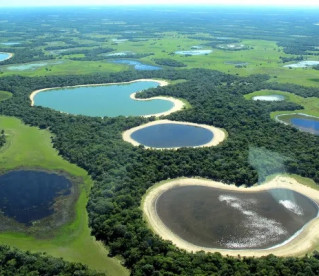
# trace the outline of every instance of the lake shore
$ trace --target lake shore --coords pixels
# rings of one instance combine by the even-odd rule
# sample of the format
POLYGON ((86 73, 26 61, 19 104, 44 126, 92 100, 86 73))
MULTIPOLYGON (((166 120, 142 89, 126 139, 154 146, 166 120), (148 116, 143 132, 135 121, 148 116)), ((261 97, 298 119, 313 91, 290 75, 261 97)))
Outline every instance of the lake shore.
POLYGON ((9 59, 13 57, 14 54, 13 53, 1 52, 0 53, 1 54, 9 54, 9 56, 3 60, 0 61, 1 62, 9 59))
MULTIPOLYGON (((197 127, 201 127, 210 130, 213 134, 214 135, 212 139, 212 140, 205 144, 199 146, 195 146, 192 148, 203 147, 207 147, 216 146, 226 139, 226 133, 222 129, 207 125, 188 122, 184 122, 167 120, 157 120, 159 121, 154 121, 132 128, 127 130, 122 133, 122 137, 124 141, 125 141, 132 144, 133 146, 137 146, 141 145, 140 143, 135 140, 131 137, 132 133, 140 129, 151 126, 161 124, 167 124, 165 123, 174 124, 180 124, 193 126, 197 127)), ((169 150, 173 149, 177 149, 180 147, 175 147, 171 148, 151 148, 153 149, 157 149, 162 150, 164 149, 169 150)), ((150 148, 152 147, 143 146, 146 148, 150 148)))
POLYGON ((96 86, 116 85, 127 84, 138 82, 143 82, 141 81, 148 82, 155 82, 159 83, 159 86, 165 86, 169 84, 168 82, 164 80, 146 79, 140 79, 131 81, 126 82, 112 83, 93 84, 88 84, 71 86, 57 87, 47 88, 39 89, 34 91, 30 94, 29 98, 31 102, 31 106, 34 106, 34 97, 39 93, 51 90, 60 89, 75 88, 79 87, 96 86))
POLYGON ((319 217, 317 217, 304 226, 302 230, 291 238, 278 245, 265 249, 249 249, 241 250, 219 249, 203 247, 192 244, 184 240, 170 230, 161 220, 157 214, 156 206, 156 201, 161 194, 170 189, 177 186, 184 186, 197 185, 216 188, 233 191, 250 192, 264 191, 269 189, 278 188, 283 188, 295 191, 307 196, 318 204, 319 202, 319 191, 313 189, 301 184, 292 177, 278 175, 271 180, 264 184, 248 188, 242 187, 238 187, 211 180, 195 178, 182 178, 156 184, 148 190, 142 201, 142 207, 144 216, 152 230, 164 239, 172 241, 174 245, 189 252, 203 251, 208 252, 219 252, 224 255, 235 256, 254 256, 258 257, 273 254, 279 256, 299 256, 308 253, 314 249, 315 245, 319 243, 319 238, 317 234, 319 230, 319 217))

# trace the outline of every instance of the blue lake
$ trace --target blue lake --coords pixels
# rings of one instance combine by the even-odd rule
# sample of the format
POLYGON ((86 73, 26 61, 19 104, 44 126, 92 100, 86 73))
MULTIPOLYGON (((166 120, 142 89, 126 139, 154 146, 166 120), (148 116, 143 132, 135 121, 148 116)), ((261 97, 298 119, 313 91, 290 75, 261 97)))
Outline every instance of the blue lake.
POLYGON ((311 117, 307 118, 292 118, 290 121, 292 125, 301 130, 307 132, 317 135, 319 135, 319 120, 311 119, 311 117))
POLYGON ((190 147, 199 146, 203 145, 211 141, 214 137, 213 133, 209 130, 205 128, 187 125, 185 124, 180 124, 164 123, 150 126, 140 129, 136 131, 131 134, 131 138, 141 144, 149 147, 158 148, 190 147))
POLYGON ((184 55, 189 55, 193 56, 202 55, 206 55, 212 53, 212 50, 188 50, 184 51, 175 51, 175 54, 184 55))
POLYGON ((5 60, 9 58, 10 56, 10 54, 8 53, 0 52, 0 62, 5 60))
POLYGON ((137 70, 144 70, 148 71, 153 70, 161 70, 161 67, 150 65, 144 64, 138 61, 133 60, 129 60, 121 59, 119 60, 113 60, 110 62, 117 64, 123 64, 133 66, 137 70))
POLYGON ((24 224, 29 225, 34 221, 39 220, 53 214, 53 204, 56 197, 69 194, 72 184, 66 177, 56 174, 37 171, 29 171, 20 170, 16 171, 12 171, 0 176, 0 210, 4 215, 24 224))
POLYGON ((60 111, 76 115, 97 116, 102 117, 106 116, 110 117, 123 116, 140 116, 154 114, 164 112, 170 110, 174 105, 171 101, 165 100, 136 101, 130 98, 130 94, 147 89, 157 87, 159 83, 150 81, 140 81, 135 83, 114 85, 90 86, 60 89, 54 89, 39 93, 34 98, 34 104, 38 106, 48 107, 60 111))

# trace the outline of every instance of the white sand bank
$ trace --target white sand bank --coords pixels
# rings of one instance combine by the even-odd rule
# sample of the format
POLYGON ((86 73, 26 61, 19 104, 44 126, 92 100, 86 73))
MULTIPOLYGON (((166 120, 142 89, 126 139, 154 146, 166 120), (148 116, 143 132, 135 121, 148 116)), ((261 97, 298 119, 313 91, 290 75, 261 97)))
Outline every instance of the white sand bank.
MULTIPOLYGON (((196 146, 193 148, 200 147, 207 147, 216 146, 226 139, 226 134, 224 130, 212 126, 187 122, 183 122, 166 120, 156 120, 158 121, 153 121, 127 130, 122 133, 123 140, 130 143, 135 146, 139 146, 141 144, 135 140, 131 137, 132 133, 140 129, 154 125, 163 124, 179 124, 200 127, 210 130, 213 134, 213 136, 212 140, 205 144, 200 146, 196 146)), ((152 148, 155 149, 176 149, 179 147, 175 147, 173 148, 152 148)), ((151 148, 146 146, 145 146, 145 148, 151 148)))
POLYGON ((151 188, 146 194, 142 202, 142 208, 146 219, 153 230, 164 239, 172 241, 177 246, 190 252, 194 252, 202 250, 206 252, 219 252, 224 255, 238 256, 238 254, 242 256, 256 256, 258 257, 270 254, 274 254, 278 256, 300 256, 312 251, 319 242, 319 216, 311 221, 304 227, 302 231, 292 239, 283 243, 277 247, 266 249, 258 249, 236 250, 220 249, 208 248, 194 245, 184 240, 170 230, 158 217, 155 204, 158 197, 166 191, 177 186, 196 185, 212 187, 228 190, 250 192, 262 191, 274 188, 286 188, 300 193, 307 196, 317 203, 319 203, 319 191, 313 189, 301 184, 291 177, 285 176, 276 176, 275 178, 264 184, 249 188, 241 187, 237 187, 234 185, 226 185, 220 182, 209 180, 194 178, 183 178, 177 179, 164 183, 159 183, 151 188))

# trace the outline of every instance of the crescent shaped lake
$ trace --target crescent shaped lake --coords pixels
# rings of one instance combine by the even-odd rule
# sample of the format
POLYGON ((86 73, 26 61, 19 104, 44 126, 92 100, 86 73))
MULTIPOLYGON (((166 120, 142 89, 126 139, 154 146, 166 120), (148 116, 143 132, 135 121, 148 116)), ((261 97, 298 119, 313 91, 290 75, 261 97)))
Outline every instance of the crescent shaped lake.
POLYGON ((144 90, 157 87, 160 83, 153 81, 137 81, 132 83, 122 84, 102 85, 96 86, 92 85, 77 87, 54 89, 47 90, 36 94, 34 97, 34 105, 39 106, 46 107, 63 112, 76 115, 97 116, 102 117, 106 116, 110 117, 123 116, 140 116, 156 114, 168 111, 173 108, 174 104, 172 101, 159 99, 145 100, 135 100, 129 97, 132 94, 144 90))
POLYGON ((203 127, 190 125, 181 123, 162 123, 160 124, 156 124, 138 129, 131 134, 131 138, 140 144, 148 147, 155 148, 169 148, 190 147, 201 146, 210 142, 214 137, 213 131, 203 127))
POLYGON ((304 226, 318 215, 318 205, 309 198, 297 192, 288 189, 278 188, 257 192, 239 192, 210 187, 194 185, 187 186, 177 186, 165 191, 153 201, 154 206, 157 215, 167 228, 184 240, 192 244, 202 247, 224 249, 265 249, 280 245, 298 233, 304 226))

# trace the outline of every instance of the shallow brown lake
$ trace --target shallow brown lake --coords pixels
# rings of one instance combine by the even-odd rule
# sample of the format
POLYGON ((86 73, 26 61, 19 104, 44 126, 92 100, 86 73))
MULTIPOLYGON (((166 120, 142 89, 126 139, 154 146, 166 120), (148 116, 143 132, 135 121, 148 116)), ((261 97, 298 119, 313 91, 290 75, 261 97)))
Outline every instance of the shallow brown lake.
POLYGON ((267 191, 257 192, 237 192, 195 185, 193 186, 185 186, 175 187, 166 191, 158 197, 155 203, 158 216, 168 228, 180 237, 188 242, 198 246, 225 249, 263 249, 279 245, 298 233, 303 227, 307 223, 318 215, 318 208, 317 204, 307 197, 299 193, 286 189, 271 189, 267 191))

